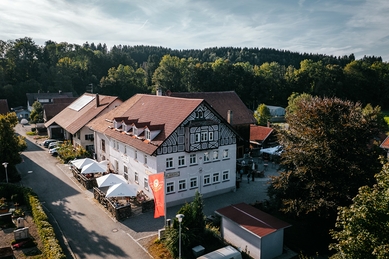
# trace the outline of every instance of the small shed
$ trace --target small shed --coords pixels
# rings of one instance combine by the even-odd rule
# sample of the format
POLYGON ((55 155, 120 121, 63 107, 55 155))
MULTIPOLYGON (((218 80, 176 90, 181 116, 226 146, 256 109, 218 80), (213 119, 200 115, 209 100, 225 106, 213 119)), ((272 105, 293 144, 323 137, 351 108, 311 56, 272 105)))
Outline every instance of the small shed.
POLYGON ((283 249, 284 229, 291 226, 290 224, 274 217, 252 206, 245 203, 240 203, 238 204, 232 205, 219 209, 215 213, 221 217, 221 229, 220 229, 222 238, 236 247, 245 252, 255 259, 270 259, 278 256, 283 253, 283 249))

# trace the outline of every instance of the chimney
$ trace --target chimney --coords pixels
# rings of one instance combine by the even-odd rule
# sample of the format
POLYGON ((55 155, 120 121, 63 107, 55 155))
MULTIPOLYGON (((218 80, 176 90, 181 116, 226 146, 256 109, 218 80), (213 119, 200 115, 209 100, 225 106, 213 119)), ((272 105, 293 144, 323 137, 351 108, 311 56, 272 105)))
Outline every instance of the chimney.
POLYGON ((232 124, 233 118, 233 114, 232 110, 228 110, 227 113, 227 121, 231 126, 232 124))
POLYGON ((157 96, 162 96, 162 89, 161 88, 157 88, 156 93, 157 96))
POLYGON ((62 91, 60 89, 59 92, 60 96, 62 93, 62 91))
POLYGON ((100 105, 99 95, 100 94, 96 93, 96 107, 99 107, 100 105))

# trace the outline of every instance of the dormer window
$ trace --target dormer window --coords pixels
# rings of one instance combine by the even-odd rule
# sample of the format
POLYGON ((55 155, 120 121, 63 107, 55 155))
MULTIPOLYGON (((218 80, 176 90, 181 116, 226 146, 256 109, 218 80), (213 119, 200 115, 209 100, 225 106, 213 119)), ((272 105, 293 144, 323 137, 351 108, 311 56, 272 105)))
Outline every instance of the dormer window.
POLYGON ((133 133, 136 137, 138 134, 138 129, 134 124, 132 128, 133 129, 133 133))
POLYGON ((151 133, 149 129, 147 127, 144 132, 145 132, 145 139, 150 140, 151 140, 151 133))

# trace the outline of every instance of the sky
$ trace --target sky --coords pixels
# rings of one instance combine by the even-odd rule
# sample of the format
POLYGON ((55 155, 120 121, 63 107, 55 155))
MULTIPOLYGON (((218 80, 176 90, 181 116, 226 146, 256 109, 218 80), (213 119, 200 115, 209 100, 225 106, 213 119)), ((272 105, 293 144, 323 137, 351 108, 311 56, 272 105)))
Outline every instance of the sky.
POLYGON ((47 40, 83 45, 84 42, 105 44, 110 48, 115 45, 139 45, 160 46, 173 49, 202 49, 212 47, 246 47, 271 48, 296 52, 341 56, 354 54, 358 60, 364 56, 381 56, 385 62, 389 61, 389 0, 207 0, 80 0, 0 0, 0 40, 6 41, 29 37, 38 45, 43 46, 47 40))

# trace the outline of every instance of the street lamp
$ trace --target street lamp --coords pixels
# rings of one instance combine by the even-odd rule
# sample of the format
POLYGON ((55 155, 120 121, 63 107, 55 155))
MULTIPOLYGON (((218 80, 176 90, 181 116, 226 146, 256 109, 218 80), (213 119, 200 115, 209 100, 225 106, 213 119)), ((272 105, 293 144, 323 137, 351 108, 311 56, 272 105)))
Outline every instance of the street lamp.
POLYGON ((8 163, 6 162, 2 163, 2 165, 3 165, 5 169, 6 179, 6 183, 8 183, 8 179, 7 168, 8 163))
POLYGON ((177 214, 176 217, 178 219, 179 223, 179 259, 181 259, 181 224, 182 220, 184 217, 184 215, 182 214, 177 214))

